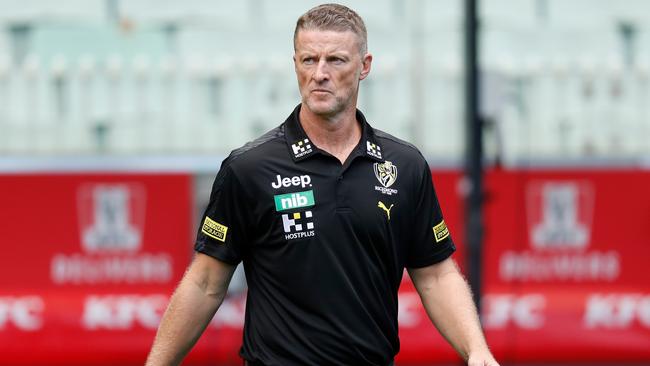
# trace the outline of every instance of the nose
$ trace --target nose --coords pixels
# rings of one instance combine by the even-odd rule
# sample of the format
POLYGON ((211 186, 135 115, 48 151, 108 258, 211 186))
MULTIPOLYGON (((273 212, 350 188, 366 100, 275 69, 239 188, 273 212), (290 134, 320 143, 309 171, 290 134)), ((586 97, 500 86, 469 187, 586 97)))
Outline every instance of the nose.
POLYGON ((329 74, 327 62, 322 58, 321 58, 318 63, 315 69, 314 74, 314 80, 320 83, 329 79, 329 74))

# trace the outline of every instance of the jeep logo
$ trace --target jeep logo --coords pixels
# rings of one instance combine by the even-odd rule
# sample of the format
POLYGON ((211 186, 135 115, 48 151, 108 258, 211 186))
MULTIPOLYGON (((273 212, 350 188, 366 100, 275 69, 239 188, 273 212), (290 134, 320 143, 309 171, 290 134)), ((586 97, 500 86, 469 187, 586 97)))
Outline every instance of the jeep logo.
POLYGON ((278 189, 282 187, 299 186, 303 188, 308 187, 306 186, 311 186, 311 179, 309 175, 294 176, 290 178, 283 178, 279 175, 276 176, 277 181, 270 183, 274 189, 278 189))

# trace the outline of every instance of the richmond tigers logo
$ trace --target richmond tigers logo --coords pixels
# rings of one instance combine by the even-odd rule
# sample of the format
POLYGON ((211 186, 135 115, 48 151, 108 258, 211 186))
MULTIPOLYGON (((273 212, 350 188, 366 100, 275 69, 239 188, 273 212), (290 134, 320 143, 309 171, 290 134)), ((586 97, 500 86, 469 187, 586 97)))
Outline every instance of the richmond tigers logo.
POLYGON ((374 163, 374 171, 375 175, 378 180, 383 186, 387 188, 394 184, 397 178, 397 167, 389 161, 385 161, 383 164, 378 163, 374 163))

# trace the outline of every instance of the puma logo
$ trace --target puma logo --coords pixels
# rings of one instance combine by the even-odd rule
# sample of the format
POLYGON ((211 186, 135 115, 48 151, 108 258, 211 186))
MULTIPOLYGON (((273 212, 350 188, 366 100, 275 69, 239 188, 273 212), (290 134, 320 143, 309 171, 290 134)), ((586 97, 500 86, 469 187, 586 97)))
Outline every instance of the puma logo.
POLYGON ((387 216, 389 221, 390 221, 390 211, 394 205, 395 204, 391 204, 389 208, 387 208, 383 202, 379 201, 378 204, 378 208, 380 208, 386 211, 387 216))

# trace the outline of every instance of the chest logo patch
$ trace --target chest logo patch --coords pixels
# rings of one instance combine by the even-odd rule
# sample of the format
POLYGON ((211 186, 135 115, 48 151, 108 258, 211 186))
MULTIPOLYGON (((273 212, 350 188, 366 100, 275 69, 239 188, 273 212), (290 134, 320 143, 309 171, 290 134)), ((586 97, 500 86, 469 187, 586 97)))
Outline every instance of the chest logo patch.
POLYGON ((381 147, 380 147, 375 144, 370 142, 371 141, 366 141, 367 149, 367 154, 376 158, 381 159, 382 159, 381 147))
POLYGON ((378 163, 374 163, 374 171, 375 175, 378 180, 383 186, 387 188, 394 184, 397 178, 397 167, 389 161, 385 161, 383 164, 378 163))
POLYGON ((303 140, 299 141, 291 145, 293 153, 295 158, 299 158, 312 152, 313 150, 310 142, 308 138, 303 140))
POLYGON ((378 201, 378 208, 380 208, 386 212, 388 220, 390 221, 390 212, 394 205, 395 204, 391 204, 390 207, 387 208, 385 204, 381 201, 378 201))
POLYGON ((276 177, 276 181, 271 183, 271 185, 274 189, 278 189, 283 187, 286 188, 293 186, 301 186, 303 189, 308 186, 312 186, 311 183, 311 177, 308 175, 294 176, 289 178, 287 177, 282 177, 278 174, 276 177))
POLYGON ((274 198, 276 210, 277 212, 298 208, 309 207, 313 206, 315 202, 312 189, 308 191, 290 193, 279 195, 275 195, 274 198))
POLYGON ((397 180, 397 167, 389 161, 385 161, 384 163, 374 163, 373 167, 374 169, 374 173, 381 186, 375 186, 375 190, 379 191, 384 194, 389 195, 397 194, 398 190, 390 188, 397 180))
POLYGON ((283 227, 285 234, 285 239, 289 240, 301 238, 311 237, 315 236, 313 217, 312 211, 306 211, 302 212, 296 212, 282 215, 283 227))

